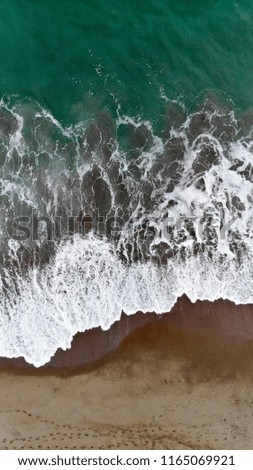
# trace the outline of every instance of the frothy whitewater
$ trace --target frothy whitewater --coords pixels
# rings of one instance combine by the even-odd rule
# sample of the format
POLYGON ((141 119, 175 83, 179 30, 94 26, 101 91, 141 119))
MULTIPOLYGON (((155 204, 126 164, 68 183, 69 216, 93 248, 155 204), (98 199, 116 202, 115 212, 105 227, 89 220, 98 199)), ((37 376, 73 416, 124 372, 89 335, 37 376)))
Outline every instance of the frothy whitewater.
POLYGON ((209 97, 195 113, 187 114, 179 103, 167 103, 161 129, 155 133, 152 123, 136 118, 121 115, 119 107, 116 120, 105 111, 98 112, 95 119, 64 128, 49 112, 30 100, 19 102, 17 98, 11 97, 0 101, 0 174, 1 178, 0 211, 1 272, 0 301, 0 356, 11 357, 24 356, 27 361, 38 367, 46 363, 58 348, 69 348, 74 333, 100 326, 106 330, 120 317, 122 310, 129 315, 139 311, 169 312, 179 296, 185 294, 192 300, 226 298, 238 303, 253 303, 253 144, 252 117, 249 112, 237 120, 232 109, 209 97))

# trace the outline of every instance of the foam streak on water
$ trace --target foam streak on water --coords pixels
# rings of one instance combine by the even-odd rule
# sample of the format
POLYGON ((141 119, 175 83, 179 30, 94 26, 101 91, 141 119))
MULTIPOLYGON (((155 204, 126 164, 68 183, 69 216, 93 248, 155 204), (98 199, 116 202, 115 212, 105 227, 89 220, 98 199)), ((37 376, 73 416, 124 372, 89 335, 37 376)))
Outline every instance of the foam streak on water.
POLYGON ((236 120, 233 112, 210 98, 194 113, 187 116, 177 103, 167 103, 165 120, 159 135, 155 135, 152 124, 141 119, 119 115, 115 122, 106 111, 98 112, 96 120, 64 128, 50 113, 32 101, 22 102, 11 98, 0 103, 0 158, 1 172, 0 223, 1 260, 0 311, 0 356, 13 357, 24 356, 27 361, 37 366, 45 364, 59 347, 68 348, 75 333, 99 326, 106 330, 120 317, 122 310, 130 315, 137 311, 162 313, 171 309, 178 297, 185 293, 191 300, 224 298, 239 303, 253 303, 253 210, 252 122, 248 114, 236 120))

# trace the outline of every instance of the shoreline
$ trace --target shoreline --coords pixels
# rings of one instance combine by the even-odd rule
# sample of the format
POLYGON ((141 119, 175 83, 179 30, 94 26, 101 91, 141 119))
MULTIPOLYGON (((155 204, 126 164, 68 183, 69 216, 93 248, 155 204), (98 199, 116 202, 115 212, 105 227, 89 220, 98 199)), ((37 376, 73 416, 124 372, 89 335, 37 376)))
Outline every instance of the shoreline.
POLYGON ((199 300, 193 304, 185 295, 179 299, 170 312, 161 314, 138 312, 130 316, 122 312, 121 318, 117 321, 106 331, 98 327, 82 333, 78 333, 73 337, 71 348, 66 350, 59 348, 48 363, 38 368, 26 362, 24 358, 8 358, 0 357, 0 373, 4 371, 16 374, 29 375, 48 375, 65 376, 77 374, 95 369, 109 360, 125 342, 131 341, 131 337, 137 333, 139 343, 148 348, 149 338, 141 339, 141 333, 148 327, 152 332, 152 328, 164 328, 171 337, 170 331, 179 332, 185 335, 187 342, 187 335, 196 335, 208 339, 209 334, 222 341, 227 348, 236 347, 240 344, 244 346, 253 339, 253 304, 237 305, 230 301, 221 299, 213 302, 199 300))
POLYGON ((253 449, 253 431, 252 427, 253 411, 253 305, 237 307, 226 301, 219 301, 214 304, 206 302, 193 304, 185 297, 178 302, 171 313, 160 316, 153 314, 128 317, 124 315, 114 327, 105 332, 94 330, 74 339, 72 349, 67 352, 58 352, 53 366, 32 370, 14 366, 1 368, 0 411, 0 448, 5 449, 227 449, 253 449), (100 355, 96 362, 84 363, 82 353, 92 354, 95 348, 100 355), (117 347, 109 351, 105 346, 116 346, 115 337, 119 340, 119 332, 127 334, 117 347))

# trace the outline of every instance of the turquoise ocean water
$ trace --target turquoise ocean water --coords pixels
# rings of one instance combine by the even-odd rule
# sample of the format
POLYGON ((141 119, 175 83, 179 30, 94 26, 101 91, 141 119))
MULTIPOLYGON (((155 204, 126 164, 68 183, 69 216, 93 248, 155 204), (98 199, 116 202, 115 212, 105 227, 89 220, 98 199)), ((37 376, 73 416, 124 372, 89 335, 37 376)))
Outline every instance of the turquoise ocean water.
POLYGON ((128 1, 111 0, 104 2, 97 0, 43 0, 36 2, 29 0, 2 0, 0 7, 0 95, 16 93, 20 98, 29 97, 37 100, 54 114, 61 122, 70 123, 94 111, 94 107, 103 106, 115 111, 115 103, 119 101, 125 113, 155 120, 164 113, 162 93, 171 99, 181 99, 190 109, 201 95, 208 90, 214 90, 232 99, 236 107, 245 109, 253 105, 253 24, 252 20, 253 12, 252 2, 248 0, 237 2, 229 0, 204 1, 148 0, 128 1))
POLYGON ((229 0, 138 0, 134 1, 62 0, 0 0, 0 356, 21 357, 38 366, 46 363, 58 348, 69 348, 74 334, 99 326, 106 330, 120 317, 122 310, 129 315, 139 311, 169 312, 179 297, 185 294, 192 300, 230 299, 237 304, 253 302, 253 4, 248 0, 237 2, 229 0))

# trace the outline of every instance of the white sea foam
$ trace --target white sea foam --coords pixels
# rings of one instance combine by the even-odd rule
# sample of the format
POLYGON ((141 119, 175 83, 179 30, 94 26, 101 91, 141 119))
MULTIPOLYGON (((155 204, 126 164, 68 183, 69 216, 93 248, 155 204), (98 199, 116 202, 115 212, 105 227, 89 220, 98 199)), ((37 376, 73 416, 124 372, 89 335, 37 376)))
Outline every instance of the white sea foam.
POLYGON ((186 262, 173 260, 165 267, 156 267, 152 262, 140 263, 127 267, 122 264, 114 253, 113 247, 107 242, 92 237, 82 238, 78 236, 59 247, 53 262, 42 271, 34 269, 28 273, 26 277, 20 277, 17 282, 20 295, 5 303, 5 298, 1 295, 0 338, 0 355, 10 357, 24 356, 27 361, 38 367, 46 363, 59 347, 63 349, 69 348, 74 334, 79 331, 83 331, 99 326, 107 330, 120 316, 123 309, 129 316, 139 310, 145 312, 154 311, 158 313, 169 312, 179 296, 184 293, 194 302, 198 299, 212 301, 219 298, 228 298, 236 303, 253 303, 253 270, 250 260, 240 267, 228 260, 221 264, 218 257, 211 261, 203 255, 197 258, 188 258, 186 262))
POLYGON ((251 128, 246 135, 241 135, 241 127, 232 113, 207 104, 177 127, 173 125, 166 133, 166 138, 154 134, 151 124, 140 119, 117 115, 116 130, 124 129, 127 150, 117 137, 107 113, 101 113, 95 124, 81 123, 66 129, 49 113, 34 103, 15 105, 1 101, 0 128, 1 177, 0 236, 2 254, 0 296, 0 356, 13 357, 23 356, 29 362, 39 367, 47 362, 58 348, 68 348, 75 333, 99 326, 107 330, 120 316, 122 311, 129 315, 139 311, 169 312, 180 295, 186 294, 192 301, 201 300, 229 299, 238 304, 253 302, 253 209, 253 177, 251 128), (56 236, 57 223, 75 217, 77 221, 87 214, 92 215, 91 226, 88 230, 61 228, 60 236, 56 236), (36 236, 24 237, 24 225, 30 229, 34 210, 37 217, 43 217, 36 236), (53 237, 49 237, 48 219, 53 222, 53 237), (19 217, 26 217, 17 231, 15 224, 19 217))

